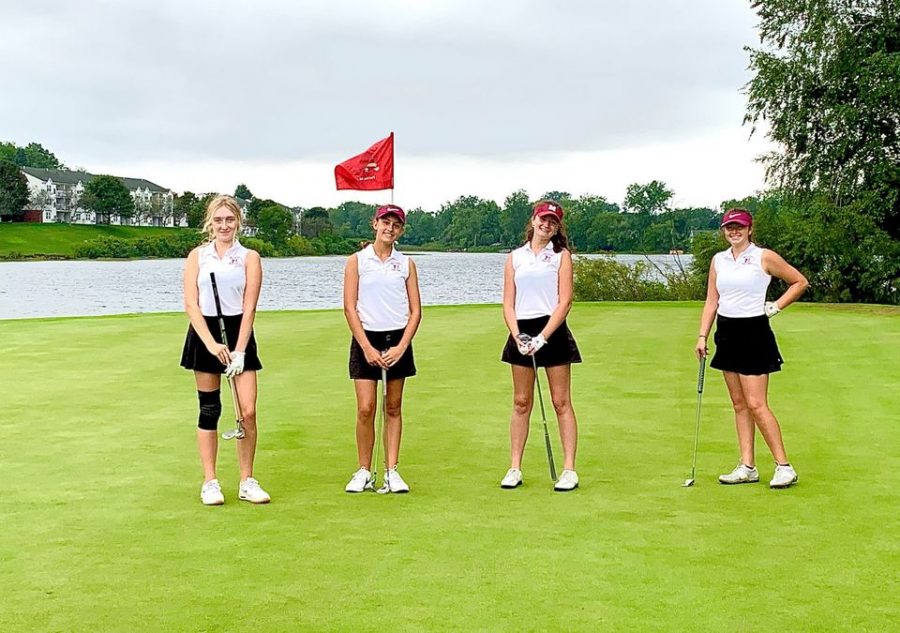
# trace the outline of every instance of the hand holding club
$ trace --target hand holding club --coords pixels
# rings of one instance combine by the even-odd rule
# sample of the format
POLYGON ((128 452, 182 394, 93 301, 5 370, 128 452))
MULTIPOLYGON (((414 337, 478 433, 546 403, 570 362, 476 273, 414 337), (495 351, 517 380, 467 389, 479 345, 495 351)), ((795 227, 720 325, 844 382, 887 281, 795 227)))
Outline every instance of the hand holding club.
POLYGON ((231 361, 227 366, 224 373, 228 378, 232 378, 240 374, 244 371, 245 357, 245 352, 235 351, 230 352, 231 361))
POLYGON ((528 354, 533 355, 537 353, 547 342, 545 338, 541 333, 530 339, 528 354))
POLYGON ((515 339, 519 353, 523 355, 528 355, 530 347, 531 338, 528 334, 520 333, 515 339))

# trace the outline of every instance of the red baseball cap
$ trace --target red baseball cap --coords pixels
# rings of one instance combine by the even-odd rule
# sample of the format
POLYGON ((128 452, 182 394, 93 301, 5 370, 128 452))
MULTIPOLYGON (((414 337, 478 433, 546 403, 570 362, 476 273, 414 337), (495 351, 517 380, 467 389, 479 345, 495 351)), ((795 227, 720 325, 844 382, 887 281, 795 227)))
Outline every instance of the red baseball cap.
POLYGON ((727 210, 723 216, 720 226, 725 226, 726 224, 733 223, 748 227, 752 225, 752 216, 747 210, 734 208, 727 210))
POLYGON ((388 215, 395 215, 404 225, 406 217, 403 209, 395 205, 385 205, 378 208, 375 215, 376 220, 388 215))
POLYGON ((564 213, 562 206, 555 202, 551 201, 541 201, 535 205, 533 212, 533 217, 541 217, 551 215, 555 217, 558 221, 562 221, 564 213))

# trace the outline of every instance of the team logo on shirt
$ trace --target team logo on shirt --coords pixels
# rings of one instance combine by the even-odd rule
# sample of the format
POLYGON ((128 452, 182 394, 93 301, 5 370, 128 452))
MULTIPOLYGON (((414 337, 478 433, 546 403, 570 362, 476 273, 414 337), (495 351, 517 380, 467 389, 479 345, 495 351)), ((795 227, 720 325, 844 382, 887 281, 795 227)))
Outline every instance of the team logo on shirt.
POLYGON ((401 263, 397 261, 392 261, 389 265, 389 270, 393 272, 400 272, 401 270, 401 263))
POLYGON ((242 262, 240 262, 240 257, 236 255, 232 255, 227 258, 227 263, 230 265, 238 265, 242 262))
POLYGON ((553 254, 549 253, 550 252, 545 252, 540 255, 539 260, 544 263, 549 263, 551 262, 553 258, 553 254))
POLYGON ((742 258, 741 263, 743 265, 747 265, 752 264, 752 256, 748 255, 746 255, 742 258))

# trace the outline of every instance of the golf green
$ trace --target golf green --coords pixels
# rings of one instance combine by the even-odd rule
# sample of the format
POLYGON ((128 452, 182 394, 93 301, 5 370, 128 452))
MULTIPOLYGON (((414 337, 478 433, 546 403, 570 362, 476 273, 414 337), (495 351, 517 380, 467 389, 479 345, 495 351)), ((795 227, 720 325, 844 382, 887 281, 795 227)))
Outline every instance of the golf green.
MULTIPOLYGON (((347 377, 348 331, 340 311, 260 313, 256 322, 261 358, 257 476, 274 500, 264 507, 238 502, 234 446, 220 444, 219 474, 227 499, 222 507, 202 507, 198 498, 202 478, 195 441, 197 407, 192 375, 177 366, 187 318, 178 314, 91 318, 0 321, 3 493, 0 497, 0 631, 752 631, 894 631, 900 614, 892 595, 900 562, 898 428, 900 309, 874 306, 795 305, 772 321, 786 364, 771 380, 770 399, 801 482, 788 490, 769 490, 772 460, 760 439, 756 451, 763 481, 757 485, 720 486, 715 477, 736 465, 737 452, 729 401, 719 372, 708 371, 703 403, 696 485, 680 487, 689 472, 695 419, 697 366, 693 353, 700 303, 576 304, 569 320, 586 362, 573 368, 573 402, 579 421, 578 491, 553 493, 536 409, 524 465, 525 486, 508 492, 497 487, 508 466, 509 368, 498 361, 505 331, 499 306, 427 307, 415 346, 419 375, 407 381, 401 471, 413 490, 409 495, 344 494, 343 487, 355 467, 353 386, 347 377)), ((223 427, 231 424, 230 402, 224 393, 223 427)))

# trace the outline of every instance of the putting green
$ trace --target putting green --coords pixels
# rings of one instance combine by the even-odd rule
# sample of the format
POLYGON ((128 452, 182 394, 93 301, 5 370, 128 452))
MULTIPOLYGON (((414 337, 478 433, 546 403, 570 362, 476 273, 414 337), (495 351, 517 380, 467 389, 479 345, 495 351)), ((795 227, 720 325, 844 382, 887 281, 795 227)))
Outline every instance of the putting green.
MULTIPOLYGON (((569 320, 586 362, 573 370, 573 399, 580 426, 578 468, 583 487, 570 494, 552 493, 537 412, 523 467, 526 485, 511 492, 497 487, 508 465, 509 369, 498 360, 505 333, 499 306, 428 307, 415 345, 419 375, 408 382, 401 468, 413 491, 408 495, 346 495, 342 488, 355 466, 353 389, 345 373, 349 336, 340 311, 261 313, 256 328, 265 369, 260 375, 258 478, 275 499, 268 507, 238 502, 236 460, 230 444, 220 448, 219 474, 228 500, 223 507, 203 508, 198 499, 201 477, 194 439, 196 396, 190 374, 177 366, 187 319, 179 314, 0 322, 3 493, 0 497, 0 631, 417 631, 430 630, 571 631, 885 631, 895 627, 899 615, 891 590, 900 562, 897 516, 900 310, 885 307, 796 305, 772 322, 787 364, 772 380, 771 399, 801 483, 786 491, 771 491, 765 483, 725 488, 715 481, 738 461, 730 408, 719 372, 708 371, 702 414, 697 484, 687 490, 680 485, 689 474, 696 399, 696 363, 692 357, 700 303, 577 304, 569 320)), ((756 450, 764 483, 771 475, 771 459, 760 439, 756 450)), ((227 396, 223 424, 232 422, 227 396)))

